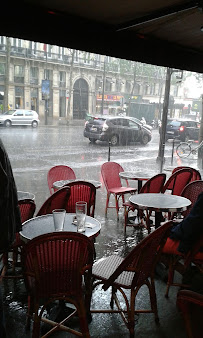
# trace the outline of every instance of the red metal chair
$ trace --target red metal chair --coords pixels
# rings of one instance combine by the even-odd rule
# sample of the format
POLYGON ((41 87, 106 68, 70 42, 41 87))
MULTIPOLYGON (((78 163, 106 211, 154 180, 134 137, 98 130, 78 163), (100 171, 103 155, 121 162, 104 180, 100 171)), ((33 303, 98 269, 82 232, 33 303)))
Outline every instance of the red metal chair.
POLYGON ((43 204, 40 208, 36 216, 39 216, 48 214, 52 213, 52 210, 57 209, 65 209, 67 212, 67 207, 70 196, 70 189, 67 187, 63 187, 51 195, 43 204))
POLYGON ((73 169, 68 166, 64 165, 58 165, 53 167, 48 171, 47 178, 48 186, 51 194, 57 190, 53 187, 53 183, 60 180, 76 179, 76 176, 73 170, 73 169))
POLYGON ((166 190, 170 190, 172 194, 176 195, 180 195, 182 191, 187 184, 192 181, 193 177, 197 177, 196 171, 195 173, 194 171, 195 169, 188 167, 178 167, 174 168, 171 175, 165 184, 165 185, 162 192, 164 193, 166 190), (190 171, 191 175, 189 180, 188 176, 190 174, 186 174, 190 171))
POLYGON ((130 337, 134 337, 134 317, 136 313, 144 312, 145 313, 154 313, 156 322, 159 321, 157 308, 156 295, 154 281, 154 270, 161 253, 162 248, 165 242, 172 224, 172 221, 165 223, 149 235, 136 246, 125 258, 115 255, 105 258, 103 258, 94 264, 92 272, 93 280, 93 288, 100 284, 103 284, 103 289, 106 290, 110 287, 112 287, 112 295, 110 305, 112 309, 98 310, 91 309, 91 313, 119 313, 130 332, 130 337), (138 292, 143 285, 147 285, 150 295, 151 309, 147 310, 135 309, 135 300, 138 292), (126 304, 126 309, 122 309, 122 307, 117 296, 118 290, 123 297, 121 302, 126 304), (113 309, 114 302, 116 303, 117 309, 113 309), (124 293, 127 289, 130 293, 124 293))
POLYGON ((94 217, 96 198, 96 189, 94 185, 92 183, 84 181, 78 181, 74 182, 71 182, 65 186, 70 188, 70 197, 67 204, 66 211, 70 213, 74 213, 76 212, 75 208, 76 202, 81 201, 87 202, 87 215, 93 217, 94 217))
POLYGON ((85 337, 90 337, 88 328, 87 319, 91 292, 90 283, 94 252, 94 246, 92 241, 86 236, 80 233, 66 232, 52 233, 39 236, 31 240, 25 245, 22 256, 24 268, 24 274, 25 284, 28 294, 28 313, 27 328, 30 328, 30 320, 34 314, 34 318, 32 338, 40 337, 40 322, 42 321, 54 327, 45 335, 47 336, 56 331, 61 330, 85 337), (59 323, 47 318, 42 317, 44 310, 55 300, 66 302, 73 304, 76 308, 70 315, 59 323), (77 313, 80 324, 81 333, 63 324, 77 313), (43 305, 41 309, 41 302, 43 305))
MULTIPOLYGON (((9 251, 4 253, 3 256, 3 263, 4 265, 1 277, 8 278, 22 278, 22 274, 15 274, 15 268, 17 264, 18 260, 18 256, 20 256, 21 255, 22 247, 24 243, 20 238, 20 234, 16 232, 16 237, 15 241, 10 248, 9 251), (5 275, 8 270, 8 257, 9 253, 12 253, 12 268, 14 275, 9 275, 11 274, 5 275)), ((30 199, 26 199, 18 201, 18 205, 20 210, 21 220, 22 223, 30 219, 34 216, 34 211, 35 213, 36 206, 34 201, 30 199)))
POLYGON ((177 250, 179 245, 179 241, 176 241, 169 238, 167 239, 166 243, 163 248, 161 260, 164 264, 169 266, 167 286, 165 295, 168 299, 169 290, 171 286, 191 287, 189 285, 185 285, 181 283, 174 282, 174 274, 175 270, 179 272, 180 274, 184 274, 186 270, 192 263, 196 265, 197 266, 201 267, 203 263, 203 252, 200 252, 200 248, 203 247, 203 235, 201 235, 194 244, 191 250, 186 254, 182 253, 177 250))
POLYGON ((115 162, 107 162, 102 165, 101 170, 102 177, 107 191, 107 195, 105 211, 105 216, 107 216, 107 209, 110 208, 116 208, 117 214, 117 218, 118 220, 119 204, 119 199, 121 196, 123 203, 125 203, 124 195, 127 194, 131 193, 130 194, 134 193, 138 190, 134 188, 130 188, 127 182, 127 187, 123 187, 121 183, 121 179, 120 178, 119 173, 124 171, 124 170, 121 165, 115 162), (109 202, 111 194, 114 195, 115 199, 115 206, 109 206, 109 202))
MULTIPOLYGON (((166 178, 166 174, 162 173, 154 176, 147 181, 140 190, 139 194, 140 193, 160 193, 164 185, 166 178)), ((135 207, 129 200, 128 202, 127 202, 123 204, 125 208, 125 232, 126 230, 126 226, 128 225, 133 226, 133 224, 129 223, 128 222, 128 216, 130 211, 132 211, 134 212, 136 208, 135 207)), ((144 215, 143 212, 139 212, 139 216, 141 219, 144 215)), ((151 214, 150 213, 146 215, 149 218, 151 214)), ((139 224, 142 225, 142 224, 143 223, 139 224)))
POLYGON ((182 313, 186 328, 187 336, 189 338, 199 338, 202 336, 203 328, 202 318, 203 312, 203 295, 193 291, 187 290, 180 290, 177 295, 177 301, 176 303, 178 308, 181 312, 182 313))

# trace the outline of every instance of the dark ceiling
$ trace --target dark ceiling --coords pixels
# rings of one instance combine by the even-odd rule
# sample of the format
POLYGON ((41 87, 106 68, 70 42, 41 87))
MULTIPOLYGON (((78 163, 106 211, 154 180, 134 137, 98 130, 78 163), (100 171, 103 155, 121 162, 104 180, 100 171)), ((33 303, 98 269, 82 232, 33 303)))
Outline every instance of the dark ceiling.
POLYGON ((30 40, 49 43, 112 56, 181 69, 203 72, 203 33, 201 29, 203 25, 203 1, 173 0, 102 0, 22 0, 14 1, 8 0, 1 7, 0 35, 18 37, 30 40))

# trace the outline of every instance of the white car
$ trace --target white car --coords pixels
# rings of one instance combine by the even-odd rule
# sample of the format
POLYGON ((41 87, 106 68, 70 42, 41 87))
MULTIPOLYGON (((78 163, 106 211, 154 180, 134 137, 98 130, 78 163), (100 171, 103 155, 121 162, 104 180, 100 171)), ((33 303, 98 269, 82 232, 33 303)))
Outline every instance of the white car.
POLYGON ((32 110, 20 109, 14 109, 3 113, 3 114, 0 115, 0 125, 4 125, 5 127, 9 127, 13 125, 29 125, 35 128, 37 127, 40 121, 38 115, 38 113, 32 110))

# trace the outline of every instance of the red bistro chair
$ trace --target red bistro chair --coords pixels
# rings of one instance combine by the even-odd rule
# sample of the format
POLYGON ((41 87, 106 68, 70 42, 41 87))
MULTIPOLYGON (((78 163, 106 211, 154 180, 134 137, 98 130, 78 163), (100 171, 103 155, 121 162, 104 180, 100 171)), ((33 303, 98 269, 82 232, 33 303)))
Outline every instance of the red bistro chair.
POLYGON ((47 178, 48 185, 50 192, 50 194, 53 194, 57 189, 54 188, 53 185, 54 182, 61 180, 76 179, 76 176, 73 170, 73 169, 68 166, 64 165, 58 165, 53 167, 48 171, 47 178))
POLYGON ((198 181, 193 181, 186 185, 181 194, 181 196, 186 198, 190 200, 191 202, 191 204, 186 211, 182 212, 182 216, 185 217, 189 214, 197 199, 199 195, 203 190, 203 181, 201 180, 196 180, 198 181))
POLYGON ((107 195, 105 211, 105 216, 107 216, 107 209, 110 208, 116 208, 117 214, 117 218, 118 220, 119 204, 119 199, 121 196, 123 203, 125 203, 124 195, 127 194, 131 194, 136 193, 137 189, 129 187, 127 182, 127 187, 123 187, 121 183, 121 179, 120 178, 119 173, 124 171, 124 170, 121 165, 115 162, 107 162, 102 165, 101 170, 102 177, 107 191, 107 195), (114 195, 115 199, 115 206, 109 206, 109 202, 111 194, 114 195))
POLYGON ((203 328, 202 318, 203 312, 203 295, 193 291, 189 290, 180 290, 177 295, 177 301, 176 303, 178 308, 181 312, 182 313, 185 324, 187 335, 188 338, 199 338, 202 336, 203 328))
POLYGON ((189 285, 184 285, 181 283, 174 282, 174 274, 175 270, 179 272, 181 274, 183 274, 186 270, 192 263, 196 265, 197 266, 201 267, 203 263, 203 252, 200 252, 200 249, 203 245, 203 235, 197 239, 192 248, 187 254, 182 253, 177 250, 179 245, 179 241, 176 241, 169 238, 167 239, 166 243, 163 248, 161 260, 163 263, 169 266, 167 286, 165 295, 168 299, 169 291, 169 290, 171 286, 175 286, 184 287, 184 286, 189 287, 189 285))
MULTIPOLYGON (((160 193, 164 185, 166 178, 166 174, 162 173, 154 176, 147 181, 140 190, 139 194, 140 193, 160 193)), ((134 212, 136 208, 135 207, 129 200, 128 202, 127 202, 123 204, 125 208, 125 232, 126 230, 126 226, 128 225, 132 226, 134 225, 130 223, 129 225, 128 220, 128 216, 130 211, 132 211, 134 212)), ((139 217, 141 217, 142 219, 143 213, 144 212, 139 212, 139 217)), ((150 214, 148 214, 147 217, 150 217, 150 214)))
POLYGON ((92 183, 84 181, 78 181, 74 182, 71 182, 65 186, 70 188, 70 193, 70 198, 69 198, 66 210, 69 213, 75 213, 76 211, 75 207, 76 203, 76 202, 80 201, 87 202, 87 215, 93 217, 94 217, 96 198, 96 189, 94 185, 92 183))
MULTIPOLYGON (((22 247, 24 244, 20 238, 20 234, 16 232, 16 236, 15 241, 10 248, 9 251, 4 253, 3 256, 3 263, 4 265, 1 277, 8 278, 22 278, 22 274, 15 274, 15 268, 18 260, 18 256, 21 255, 22 249, 22 247), (14 275, 6 275, 6 273, 8 269, 8 256, 9 252, 11 252, 13 256, 12 261, 12 267, 14 275)), ((28 220, 31 219, 34 215, 36 207, 35 202, 31 199, 24 199, 17 202, 20 210, 21 222, 23 223, 28 220)))
POLYGON ((112 293, 110 305, 112 309, 98 310, 91 310, 92 313, 119 313, 121 316, 130 333, 130 337, 134 337, 134 318, 136 313, 154 313, 156 322, 159 322, 158 314, 154 281, 154 270, 161 253, 162 248, 165 242, 172 224, 172 222, 170 221, 165 223, 150 234, 144 239, 128 254, 126 258, 123 258, 117 255, 113 255, 100 260, 93 265, 92 275, 93 277, 93 288, 100 284, 102 284, 105 291, 110 287, 112 288, 112 293), (135 309, 136 297, 138 292, 143 285, 147 285, 150 296, 151 307, 149 310, 135 309), (119 302, 120 296, 123 296, 122 303, 119 302), (117 308, 116 310, 113 309, 114 301, 117 308), (123 309, 123 302, 125 305, 125 309, 123 309), (119 297, 116 296, 119 291, 119 297))
POLYGON ((43 204, 39 210, 36 216, 40 216, 48 214, 51 214, 54 209, 65 209, 67 212, 68 199, 69 201, 70 195, 70 189, 67 187, 63 187, 57 191, 50 196, 43 204))
MULTIPOLYGON (((183 169, 191 169, 192 173, 193 173, 192 176, 190 183, 191 182, 197 180, 201 180, 201 176, 200 172, 196 169, 188 166, 178 166, 180 167, 175 167, 172 172, 173 175, 176 171, 183 169)), ((170 190, 172 190, 173 186, 173 182, 171 182, 171 183, 168 187, 167 189, 170 190)))
POLYGON ((22 256, 24 269, 24 276, 25 284, 28 294, 28 311, 27 328, 30 328, 30 318, 34 315, 32 338, 40 337, 40 322, 42 321, 54 327, 45 335, 47 336, 58 330, 69 332, 73 334, 88 338, 90 338, 87 321, 87 313, 86 309, 89 310, 90 294, 91 296, 90 280, 94 254, 94 246, 92 241, 86 236, 80 233, 66 232, 46 234, 36 237, 28 242, 24 247, 22 256), (63 320, 59 324, 52 320, 42 317, 44 309, 56 300, 67 302, 73 304, 76 309, 63 320), (81 333, 67 326, 67 321, 77 314, 80 324, 81 333), (41 308, 41 302, 43 305, 41 308))

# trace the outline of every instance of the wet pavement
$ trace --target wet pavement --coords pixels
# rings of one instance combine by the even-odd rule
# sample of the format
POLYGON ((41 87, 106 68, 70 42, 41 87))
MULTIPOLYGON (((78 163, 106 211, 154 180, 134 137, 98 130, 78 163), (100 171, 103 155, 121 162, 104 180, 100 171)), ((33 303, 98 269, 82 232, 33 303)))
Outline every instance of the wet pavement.
MULTIPOLYGON (((35 194, 35 200, 38 212, 40 206, 49 195, 47 183, 47 172, 53 166, 59 164, 66 164, 73 168, 77 178, 91 179, 101 181, 100 167, 108 158, 108 144, 99 143, 94 145, 90 144, 88 140, 82 137, 83 126, 72 126, 48 127, 42 126, 36 130, 25 128, 14 128, 10 129, 0 128, 0 136, 7 150, 12 166, 18 190, 23 191, 28 191, 35 194)), ((126 237, 124 233, 124 221, 122 210, 117 223, 115 209, 108 210, 108 218, 103 217, 106 198, 105 186, 97 190, 95 217, 101 222, 101 233, 97 238, 95 244, 97 259, 114 253, 124 256, 147 234, 145 230, 127 227, 126 237)), ((156 283, 157 297, 160 325, 155 325, 153 314, 140 314, 135 325, 135 335, 140 338, 145 337, 182 338, 186 337, 182 319, 176 308, 176 297, 178 289, 175 287, 171 287, 169 300, 164 297, 166 283, 157 274, 156 283)), ((30 337, 30 333, 25 331, 25 322, 27 306, 27 300, 25 288, 22 280, 13 280, 3 279, 4 304, 8 337, 30 337)), ((126 171, 134 170, 142 172, 148 171, 152 176, 160 171, 156 160, 158 149, 158 131, 154 130, 152 141, 147 146, 133 145, 126 147, 116 147, 111 149, 111 160, 120 163, 126 171)), ((128 337, 128 331, 119 316, 115 314, 93 314, 93 319, 89 326, 91 337, 128 337)), ((175 156, 172 164, 171 157, 172 143, 167 143, 166 148, 164 169, 181 165, 189 165, 198 169, 197 161, 194 157, 183 161, 175 156)), ((92 307, 99 308, 109 305, 110 294, 99 289, 93 293, 92 307)), ((149 298, 144 286, 138 294, 137 306, 148 304, 149 298)), ((61 332, 53 334, 53 336, 68 337, 73 335, 61 332)), ((135 187, 137 183, 132 181, 130 185, 135 187)), ((165 171, 169 176, 172 171, 165 171)), ((77 326, 77 322, 72 324, 77 326)))

